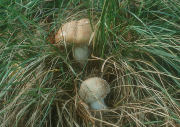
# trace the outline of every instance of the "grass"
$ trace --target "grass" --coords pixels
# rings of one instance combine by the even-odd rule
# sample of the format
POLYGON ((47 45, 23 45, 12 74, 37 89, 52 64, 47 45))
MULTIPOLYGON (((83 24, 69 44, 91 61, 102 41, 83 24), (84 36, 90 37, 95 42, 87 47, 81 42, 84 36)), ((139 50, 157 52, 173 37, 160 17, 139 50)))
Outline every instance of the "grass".
POLYGON ((92 1, 88 0, 84 1, 78 0, 54 0, 50 1, 42 0, 1 0, 0 3, 0 126, 15 127, 28 126, 39 127, 43 126, 52 127, 58 126, 71 127, 109 126, 116 127, 146 126, 151 127, 158 126, 172 126, 176 127, 180 122, 180 29, 180 2, 176 0, 96 0, 92 1), (87 65, 82 69, 72 58, 72 52, 70 47, 64 50, 51 44, 49 40, 63 23, 75 19, 80 19, 85 17, 89 18, 93 24, 98 24, 93 28, 97 31, 95 38, 91 44, 91 54, 87 65), (87 110, 86 105, 78 96, 78 90, 81 82, 91 76, 103 77, 110 85, 111 91, 105 101, 110 109, 104 111, 98 112, 87 110))

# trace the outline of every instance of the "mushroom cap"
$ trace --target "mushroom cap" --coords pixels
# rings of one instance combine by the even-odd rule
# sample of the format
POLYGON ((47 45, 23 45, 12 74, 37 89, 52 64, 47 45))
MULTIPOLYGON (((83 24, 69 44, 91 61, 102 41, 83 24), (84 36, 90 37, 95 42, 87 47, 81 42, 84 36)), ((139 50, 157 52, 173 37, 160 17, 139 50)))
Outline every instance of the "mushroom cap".
POLYGON ((91 25, 89 19, 85 18, 77 21, 76 20, 68 22, 63 25, 62 26, 58 31, 56 35, 55 36, 55 42, 57 43, 61 41, 64 41, 68 43, 83 44, 88 44, 92 33, 92 30, 91 25))
POLYGON ((81 87, 80 85, 79 96, 87 103, 91 103, 95 101, 97 101, 101 99, 104 99, 106 96, 110 91, 110 87, 108 83, 103 79, 97 77, 94 77, 90 78, 82 82, 81 87))

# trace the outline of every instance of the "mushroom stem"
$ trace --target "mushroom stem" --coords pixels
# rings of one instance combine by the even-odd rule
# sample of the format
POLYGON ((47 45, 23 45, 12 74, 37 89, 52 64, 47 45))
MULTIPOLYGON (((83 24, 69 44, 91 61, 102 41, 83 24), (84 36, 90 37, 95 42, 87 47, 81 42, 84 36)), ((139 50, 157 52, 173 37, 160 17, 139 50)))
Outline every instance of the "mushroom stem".
POLYGON ((100 99, 100 100, 95 101, 90 104, 90 105, 92 109, 97 110, 107 109, 107 107, 105 103, 104 104, 104 99, 100 99))
POLYGON ((89 53, 88 49, 88 45, 83 45, 79 46, 75 46, 73 52, 74 59, 84 65, 87 61, 88 59, 89 53))

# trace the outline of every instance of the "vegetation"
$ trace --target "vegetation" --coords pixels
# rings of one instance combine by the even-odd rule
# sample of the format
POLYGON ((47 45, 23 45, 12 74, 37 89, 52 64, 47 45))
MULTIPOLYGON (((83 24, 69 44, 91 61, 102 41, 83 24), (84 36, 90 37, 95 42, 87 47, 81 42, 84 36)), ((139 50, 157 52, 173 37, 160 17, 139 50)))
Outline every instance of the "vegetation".
POLYGON ((57 126, 68 127, 113 126, 111 127, 156 126, 172 126, 176 127, 180 122, 180 21, 180 0, 77 0, 0 0, 0 126, 11 127, 30 127, 53 127, 57 126), (80 66, 73 60, 71 47, 62 48, 52 44, 53 40, 54 34, 62 24, 68 21, 83 18, 88 18, 97 25, 93 28, 97 31, 95 38, 91 43, 91 55, 86 66, 80 66), (78 97, 78 90, 81 82, 89 77, 100 76, 110 84, 111 91, 108 95, 105 101, 110 109, 99 112, 95 112, 87 109, 85 103, 78 97))

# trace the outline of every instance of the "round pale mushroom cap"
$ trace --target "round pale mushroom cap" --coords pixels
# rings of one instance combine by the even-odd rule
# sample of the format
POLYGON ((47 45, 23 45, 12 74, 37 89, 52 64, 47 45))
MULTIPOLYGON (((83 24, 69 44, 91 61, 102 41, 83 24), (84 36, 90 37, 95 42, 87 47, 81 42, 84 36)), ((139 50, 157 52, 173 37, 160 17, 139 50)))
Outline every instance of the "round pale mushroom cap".
POLYGON ((55 36, 55 42, 58 43, 62 41, 64 41, 68 43, 83 44, 88 44, 91 37, 92 31, 91 25, 89 19, 85 18, 77 21, 76 20, 68 22, 63 25, 62 26, 59 30, 55 36))
POLYGON ((100 78, 96 77, 92 77, 94 78, 90 78, 82 82, 81 87, 80 85, 79 95, 81 98, 82 99, 87 103, 91 103, 95 101, 97 101, 101 99, 104 99, 106 96, 110 91, 110 87, 108 83, 104 80, 100 78))

